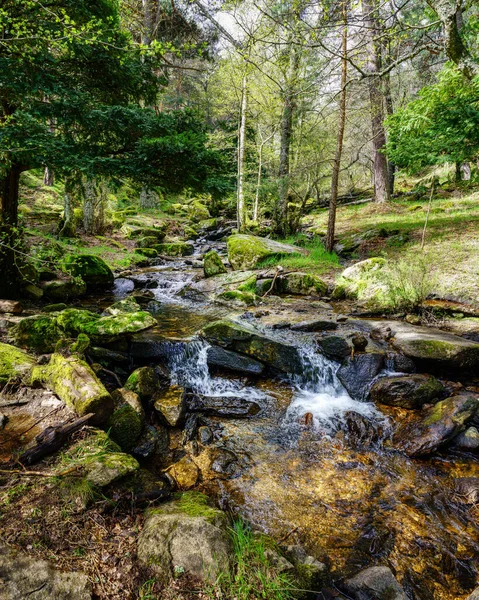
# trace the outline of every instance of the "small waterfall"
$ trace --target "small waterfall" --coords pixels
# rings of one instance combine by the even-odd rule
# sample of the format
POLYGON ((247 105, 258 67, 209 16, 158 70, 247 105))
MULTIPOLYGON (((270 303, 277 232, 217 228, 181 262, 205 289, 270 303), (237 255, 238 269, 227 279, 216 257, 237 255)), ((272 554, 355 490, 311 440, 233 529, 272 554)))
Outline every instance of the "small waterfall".
POLYGON ((334 434, 340 427, 346 413, 355 413, 370 421, 377 423, 384 422, 385 418, 372 403, 355 400, 351 398, 340 382, 336 375, 339 366, 308 346, 303 346, 299 348, 301 358, 304 366, 301 375, 292 376, 291 382, 295 389, 295 396, 286 413, 283 423, 284 427, 297 431, 301 428, 300 421, 308 413, 312 415, 314 428, 328 434, 334 434))
POLYGON ((242 397, 252 400, 261 400, 267 398, 264 393, 254 388, 243 385, 240 381, 227 379, 222 377, 211 377, 207 362, 208 343, 202 340, 195 340, 185 344, 171 344, 168 353, 168 365, 172 375, 172 381, 201 395, 219 397, 242 397))

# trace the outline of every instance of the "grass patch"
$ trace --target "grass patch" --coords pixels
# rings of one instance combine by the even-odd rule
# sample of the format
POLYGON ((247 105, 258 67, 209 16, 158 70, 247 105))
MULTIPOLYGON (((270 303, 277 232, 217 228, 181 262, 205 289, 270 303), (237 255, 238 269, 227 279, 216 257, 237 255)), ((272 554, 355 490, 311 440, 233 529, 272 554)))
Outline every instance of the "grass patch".
POLYGON ((259 263, 258 267, 263 268, 268 268, 280 265, 289 270, 302 270, 318 274, 322 274, 340 266, 338 256, 334 253, 327 252, 321 240, 317 237, 310 240, 302 234, 298 234, 279 241, 286 243, 303 247, 311 253, 309 255, 295 254, 279 257, 271 257, 264 260, 259 263))
POLYGON ((263 537, 254 535, 251 530, 242 520, 238 520, 234 524, 231 534, 233 538, 235 566, 230 572, 221 574, 213 588, 206 591, 208 598, 227 600, 233 599, 238 600, 288 600, 293 598, 294 585, 291 577, 279 571, 267 558, 265 541, 263 537))

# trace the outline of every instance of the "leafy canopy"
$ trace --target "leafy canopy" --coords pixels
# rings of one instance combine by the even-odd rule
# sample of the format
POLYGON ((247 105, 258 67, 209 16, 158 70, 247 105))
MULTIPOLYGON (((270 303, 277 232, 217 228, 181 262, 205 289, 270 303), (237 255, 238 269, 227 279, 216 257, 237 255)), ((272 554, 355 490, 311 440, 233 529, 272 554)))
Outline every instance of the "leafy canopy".
POLYGON ((424 88, 420 91, 418 98, 399 110, 387 120, 388 135, 387 155, 397 165, 415 173, 424 167, 449 162, 461 162, 475 160, 479 155, 479 80, 468 81, 453 65, 446 65, 439 77, 438 83, 424 88))

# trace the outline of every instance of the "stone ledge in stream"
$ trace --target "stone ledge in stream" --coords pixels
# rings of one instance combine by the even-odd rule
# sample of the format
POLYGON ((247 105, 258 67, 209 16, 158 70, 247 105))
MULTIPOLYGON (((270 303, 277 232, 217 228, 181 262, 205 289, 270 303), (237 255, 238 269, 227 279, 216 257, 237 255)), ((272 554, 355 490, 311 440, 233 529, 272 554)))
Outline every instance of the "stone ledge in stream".
POLYGON ((186 397, 186 403, 187 411, 192 412, 198 412, 207 415, 220 417, 241 418, 245 418, 253 416, 259 413, 261 408, 258 403, 239 397, 216 397, 202 396, 194 394, 188 394, 186 397))
POLYGON ((218 346, 210 346, 207 351, 207 360, 208 366, 220 367, 221 368, 249 375, 260 375, 264 369, 264 364, 254 359, 220 347, 218 346))
POLYGON ((211 343, 216 344, 222 347, 254 358, 277 370, 288 373, 302 373, 302 362, 297 348, 287 344, 268 337, 252 327, 239 324, 233 321, 224 319, 210 324, 203 328, 200 335, 211 343))
POLYGON ((366 569, 344 583, 344 586, 348 594, 355 600, 370 600, 374 599, 395 600, 408 600, 404 590, 395 578, 392 572, 388 567, 382 566, 377 566, 366 569))

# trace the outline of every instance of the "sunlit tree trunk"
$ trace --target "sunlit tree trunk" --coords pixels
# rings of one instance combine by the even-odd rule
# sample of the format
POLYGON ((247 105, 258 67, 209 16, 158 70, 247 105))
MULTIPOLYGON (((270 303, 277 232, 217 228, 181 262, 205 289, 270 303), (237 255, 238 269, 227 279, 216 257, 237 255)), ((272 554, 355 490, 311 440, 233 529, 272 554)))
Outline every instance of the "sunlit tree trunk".
MULTIPOLYGON (((374 186, 376 202, 381 203, 388 202, 390 198, 388 168, 387 159, 383 152, 386 142, 386 137, 384 125, 384 97, 382 79, 378 76, 370 76, 368 79, 372 132, 374 186)), ((376 0, 362 0, 363 21, 369 40, 367 51, 367 61, 366 70, 370 73, 377 73, 381 71, 381 56, 380 43, 378 39, 380 33, 378 24, 376 0)))
MULTIPOLYGON (((245 157, 246 129, 247 107, 247 75, 245 70, 242 79, 242 88, 238 145, 238 160, 237 183, 237 227, 240 232, 244 231, 246 223, 246 213, 244 193, 244 179, 245 157)), ((246 65, 244 67, 246 70, 246 65)))
POLYGON ((328 224, 326 246, 328 251, 332 252, 334 244, 337 202, 339 183, 339 178, 346 118, 347 85, 347 41, 348 37, 347 16, 347 1, 343 0, 343 22, 342 45, 341 91, 338 130, 335 157, 333 165, 331 189, 331 195, 329 207, 328 224))
POLYGON ((70 177, 66 177, 64 185, 64 214, 63 225, 59 232, 59 238, 68 238, 75 237, 76 233, 76 225, 73 207, 73 190, 74 186, 73 181, 70 177))
POLYGON ((51 187, 54 183, 54 171, 47 166, 46 168, 45 166, 43 181, 44 185, 51 187))

